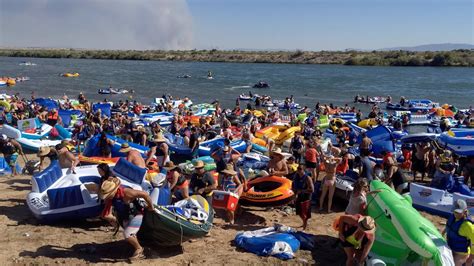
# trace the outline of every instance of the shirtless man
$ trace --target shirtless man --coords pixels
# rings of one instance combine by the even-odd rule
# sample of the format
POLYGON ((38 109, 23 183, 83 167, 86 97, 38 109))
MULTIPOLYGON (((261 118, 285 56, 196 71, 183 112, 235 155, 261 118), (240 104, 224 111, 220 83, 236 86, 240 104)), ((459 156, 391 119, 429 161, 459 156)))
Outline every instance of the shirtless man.
POLYGON ((422 143, 414 145, 416 149, 414 155, 412 159, 413 162, 412 167, 413 177, 415 181, 416 179, 416 173, 419 172, 421 173, 421 180, 422 182, 424 178, 426 173, 426 169, 428 161, 428 154, 430 150, 430 145, 427 143, 422 143))
POLYGON ((372 145, 373 144, 370 138, 368 137, 367 136, 365 132, 363 132, 362 135, 362 139, 359 149, 360 147, 360 152, 362 156, 369 156, 371 151, 372 145))
POLYGON ((322 187, 322 191, 319 202, 320 202, 320 206, 319 210, 322 211, 323 209, 323 204, 327 193, 328 195, 328 213, 332 212, 331 211, 332 205, 332 201, 335 190, 336 170, 337 165, 342 161, 342 158, 335 157, 331 156, 328 157, 324 156, 324 160, 325 170, 326 175, 323 181, 322 187))
POLYGON ((70 152, 65 145, 61 144, 59 144, 55 146, 55 148, 58 154, 58 160, 61 168, 67 168, 71 171, 70 172, 75 174, 75 168, 80 161, 79 160, 79 159, 70 152))
POLYGON ((121 147, 122 148, 118 151, 127 155, 127 161, 137 166, 142 168, 146 168, 146 166, 145 161, 141 155, 138 151, 131 148, 128 143, 124 142, 126 143, 122 143, 121 147))
POLYGON ((284 177, 285 176, 289 173, 287 164, 283 154, 282 153, 280 148, 276 148, 271 154, 272 154, 271 159, 268 164, 268 171, 270 175, 280 176, 284 177))

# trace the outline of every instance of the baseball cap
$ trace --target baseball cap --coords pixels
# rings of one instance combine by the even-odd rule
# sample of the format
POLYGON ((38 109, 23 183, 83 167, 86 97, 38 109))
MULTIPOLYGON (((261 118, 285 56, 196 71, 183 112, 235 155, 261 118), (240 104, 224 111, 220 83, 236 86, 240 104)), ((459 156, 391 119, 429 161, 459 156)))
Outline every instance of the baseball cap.
POLYGON ((466 201, 462 199, 458 199, 454 204, 454 212, 457 213, 462 213, 467 210, 467 205, 466 201))

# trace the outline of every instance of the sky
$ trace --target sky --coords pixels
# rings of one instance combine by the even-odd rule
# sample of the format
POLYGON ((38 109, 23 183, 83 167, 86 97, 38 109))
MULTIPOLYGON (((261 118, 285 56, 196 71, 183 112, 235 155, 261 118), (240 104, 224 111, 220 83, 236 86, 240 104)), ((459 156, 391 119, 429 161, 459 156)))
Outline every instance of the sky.
POLYGON ((439 43, 463 43, 474 44, 474 0, 79 0, 0 0, 0 46, 17 47, 55 47, 109 49, 221 49, 322 50, 373 49, 439 43))

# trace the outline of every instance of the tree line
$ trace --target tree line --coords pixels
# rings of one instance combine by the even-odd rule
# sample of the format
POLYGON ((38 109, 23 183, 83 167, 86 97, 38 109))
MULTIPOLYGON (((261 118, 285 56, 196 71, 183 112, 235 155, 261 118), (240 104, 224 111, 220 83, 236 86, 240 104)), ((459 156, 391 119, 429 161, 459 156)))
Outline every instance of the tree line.
POLYGON ((166 50, 95 50, 73 49, 50 49, 34 48, 14 49, 2 48, 0 52, 0 56, 11 57, 57 58, 94 59, 127 60, 146 60, 179 61, 220 62, 265 63, 306 64, 332 64, 378 66, 457 66, 470 67, 474 66, 474 50, 467 50, 463 49, 444 52, 435 52, 387 51, 357 51, 353 50, 343 51, 304 51, 300 50, 292 51, 250 51, 228 50, 180 50, 174 51, 166 50))

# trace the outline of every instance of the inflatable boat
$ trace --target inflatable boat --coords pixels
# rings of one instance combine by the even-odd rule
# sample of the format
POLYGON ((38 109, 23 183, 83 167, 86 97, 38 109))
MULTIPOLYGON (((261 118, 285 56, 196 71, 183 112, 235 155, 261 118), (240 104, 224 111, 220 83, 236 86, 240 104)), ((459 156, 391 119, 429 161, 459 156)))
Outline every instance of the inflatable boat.
MULTIPOLYGON (((215 138, 215 139, 204 142, 200 144, 198 152, 199 152, 199 156, 210 156, 214 150, 217 146, 223 147, 224 145, 224 138, 215 138)), ((230 146, 233 148, 241 153, 245 152, 247 145, 244 140, 238 140, 230 142, 230 146)))
POLYGON ((349 170, 347 170, 345 175, 336 175, 336 179, 335 183, 336 185, 336 189, 334 194, 335 196, 344 200, 349 200, 352 194, 353 188, 354 188, 354 184, 359 177, 357 173, 353 171, 349 170))
POLYGON ((426 212, 448 218, 452 213, 453 207, 453 203, 458 199, 463 199, 468 203, 469 211, 474 212, 474 195, 464 195, 458 192, 450 193, 444 190, 437 189, 432 187, 424 186, 419 184, 411 183, 410 186, 410 195, 412 199, 414 207, 419 210, 426 211, 426 212))
POLYGON ((213 209, 205 199, 198 195, 194 195, 189 198, 178 202, 173 205, 163 206, 155 206, 155 211, 146 211, 143 218, 142 224, 137 235, 140 242, 146 245, 173 246, 178 246, 189 240, 202 237, 209 233, 212 227, 213 215, 213 209))
POLYGON ((145 124, 150 124, 159 120, 160 120, 160 125, 163 126, 170 126, 174 118, 174 116, 172 113, 166 112, 156 112, 158 113, 153 113, 141 114, 139 117, 139 119, 145 122, 147 123, 145 124))
POLYGON ((449 131, 442 133, 438 139, 438 143, 442 146, 450 149, 460 156, 474 156, 474 129, 456 129, 454 128, 449 131))
POLYGON ((62 142, 60 140, 38 139, 31 139, 23 137, 21 132, 17 129, 8 125, 4 124, 0 129, 0 134, 4 134, 8 136, 8 137, 16 140, 24 149, 36 152, 38 151, 40 147, 45 146, 54 146, 62 142))
POLYGON ((295 231, 294 229, 284 226, 279 227, 275 226, 274 227, 270 227, 252 231, 238 232, 234 240, 236 246, 254 254, 261 256, 273 256, 284 260, 293 258, 295 252, 299 250, 300 246, 300 241, 291 233, 295 231))
MULTIPOLYGON (((378 155, 379 155, 384 151, 390 152, 394 152, 395 150, 395 145, 393 141, 392 140, 392 133, 390 129, 388 127, 384 126, 378 126, 366 132, 367 137, 369 137, 372 141, 372 150, 373 154, 378 155)), ((358 136, 358 143, 360 144, 362 140, 362 136, 358 136)))
MULTIPOLYGON (((112 157, 125 157, 126 155, 118 151, 122 148, 121 147, 122 143, 128 143, 131 148, 136 150, 142 154, 142 156, 146 156, 150 148, 138 144, 132 143, 111 135, 107 135, 107 138, 115 142, 112 147, 112 157)), ((100 135, 95 135, 86 142, 84 150, 82 155, 89 157, 95 157, 100 155, 99 150, 97 145, 100 135)))
POLYGON ((370 184, 370 191, 379 190, 382 192, 367 195, 367 203, 368 215, 375 219, 376 224, 375 241, 371 250, 371 255, 376 258, 380 259, 389 265, 435 265, 437 266, 454 265, 451 251, 443 237, 433 224, 425 218, 411 206, 411 198, 408 196, 402 196, 384 183, 375 179, 370 184))
POLYGON ((266 127, 256 132, 256 137, 261 138, 266 137, 274 140, 277 145, 280 145, 287 140, 291 139, 296 131, 300 131, 302 129, 299 127, 292 127, 284 125, 274 125, 272 126, 266 127))
MULTIPOLYGON (((100 177, 96 165, 78 166, 75 170, 76 173, 71 173, 69 169, 61 169, 59 165, 58 161, 53 161, 50 166, 40 173, 32 177, 32 190, 27 197, 27 204, 34 216, 42 222, 56 222, 62 220, 74 220, 98 216, 102 209, 101 202, 98 198, 98 194, 87 191, 86 185, 91 184, 99 185, 100 177)), ((134 189, 146 191, 151 194, 154 190, 150 183, 145 180, 146 169, 137 167, 128 162, 125 159, 121 158, 112 169, 115 175, 121 180, 121 184, 134 189)))
POLYGON ((247 187, 242 194, 239 201, 241 205, 248 206, 266 207, 279 206, 285 205, 292 201, 295 195, 291 188, 292 184, 292 181, 284 177, 274 176, 267 176, 263 177, 257 177, 248 181, 247 187))
POLYGON ((166 105, 168 103, 170 103, 173 109, 178 108, 181 106, 183 106, 187 108, 190 108, 193 104, 194 103, 190 100, 189 99, 185 100, 178 100, 168 101, 163 98, 155 98, 153 105, 160 104, 166 105))
POLYGON ((77 219, 81 219, 98 216, 103 207, 96 193, 92 193, 87 190, 86 185, 90 183, 99 184, 100 178, 96 167, 86 166, 76 167, 76 174, 69 173, 67 169, 61 169, 59 165, 58 161, 53 161, 50 166, 43 171, 32 178, 32 190, 27 196, 27 205, 35 217, 42 222, 54 222, 62 220, 77 219))

